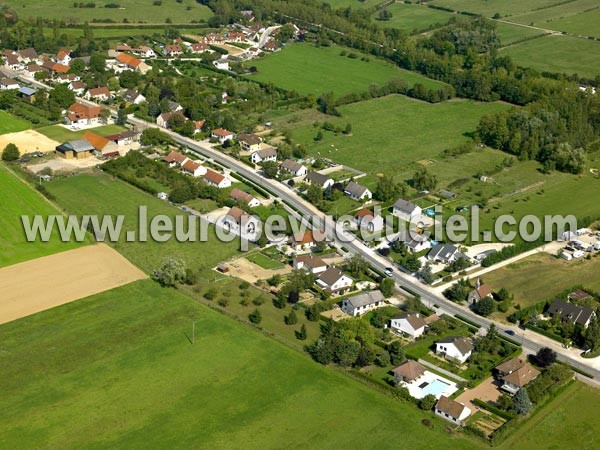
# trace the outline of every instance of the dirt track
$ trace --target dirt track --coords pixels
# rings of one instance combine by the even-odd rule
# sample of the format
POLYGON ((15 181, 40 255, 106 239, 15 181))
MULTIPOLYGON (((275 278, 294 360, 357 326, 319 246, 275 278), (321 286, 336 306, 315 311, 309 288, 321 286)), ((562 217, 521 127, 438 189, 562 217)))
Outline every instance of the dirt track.
POLYGON ((36 131, 32 130, 27 130, 25 131, 0 135, 0 148, 4 148, 8 143, 14 143, 19 149, 21 154, 37 151, 46 153, 55 151, 56 146, 61 144, 36 131))
POLYGON ((126 260, 123 256, 105 244, 89 245, 88 246, 17 264, 0 269, 0 323, 4 323, 64 304, 138 280, 146 278, 145 274, 126 260))

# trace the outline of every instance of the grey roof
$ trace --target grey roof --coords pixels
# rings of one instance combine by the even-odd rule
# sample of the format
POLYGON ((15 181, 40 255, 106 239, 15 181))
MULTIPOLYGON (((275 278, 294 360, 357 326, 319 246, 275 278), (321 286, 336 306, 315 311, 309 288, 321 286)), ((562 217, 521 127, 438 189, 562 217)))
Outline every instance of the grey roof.
POLYGON ((411 214, 417 207, 417 205, 413 204, 413 203, 403 199, 399 199, 394 203, 393 208, 399 210, 404 213, 409 214, 411 214))
POLYGON ((131 90, 127 90, 125 94, 123 95, 123 99, 126 101, 132 102, 140 96, 140 95, 142 95, 135 91, 130 89, 131 90))
POLYGON ((345 299, 353 308, 357 308, 377 303, 386 300, 382 293, 378 289, 373 291, 365 292, 345 299))
POLYGON ((451 244, 438 244, 432 248, 428 255, 432 259, 439 259, 443 261, 447 261, 459 251, 457 247, 451 244))
POLYGON ((277 155, 277 149, 271 146, 265 148, 263 148, 259 150, 256 152, 262 160, 263 159, 271 157, 276 157, 277 155))
POLYGON ((315 184, 320 186, 322 187, 331 179, 327 176, 316 172, 312 172, 307 174, 306 178, 311 184, 315 184))
POLYGON ((393 318, 396 319, 405 319, 411 326, 415 330, 425 327, 427 324, 423 318, 420 314, 412 313, 404 313, 406 314, 401 314, 393 318))
POLYGON ((330 267, 319 275, 319 279, 327 285, 330 286, 336 282, 344 275, 343 272, 336 268, 330 267))
POLYGON ((248 144, 249 145, 256 145, 261 143, 262 141, 260 137, 254 134, 241 134, 237 137, 240 142, 244 142, 248 144))
POLYGON ((286 170, 291 172, 296 173, 303 167, 303 165, 291 159, 286 159, 281 165, 282 168, 286 170))
POLYGON ((456 197, 456 193, 455 195, 453 192, 443 189, 442 188, 439 192, 440 195, 446 198, 452 199, 456 197))
POLYGON ((468 352, 473 350, 474 346, 470 339, 462 336, 450 336, 436 341, 436 344, 452 344, 460 351, 462 355, 466 355, 468 352))
POLYGON ((90 144, 90 142, 85 139, 70 141, 65 143, 55 148, 59 151, 72 151, 76 153, 88 151, 93 151, 95 150, 94 146, 90 144))
POLYGON ((362 197, 367 190, 367 188, 353 181, 350 181, 346 186, 344 190, 344 192, 358 198, 362 197))
POLYGON ((33 95, 37 93, 37 90, 29 87, 27 87, 23 86, 25 87, 20 87, 18 91, 20 93, 29 96, 33 95))
POLYGON ((182 107, 181 106, 179 103, 172 101, 168 101, 168 104, 169 110, 173 112, 182 107))
POLYGON ((429 239, 429 233, 427 232, 420 234, 416 232, 412 232, 409 230, 401 230, 398 235, 397 240, 404 243, 407 247, 414 248, 419 244, 425 242, 429 239))
POLYGON ((586 326, 587 322, 591 319, 594 313, 593 309, 587 306, 579 306, 575 304, 566 302, 559 299, 555 299, 547 311, 550 315, 560 314, 561 320, 566 321, 572 321, 582 326, 586 326))

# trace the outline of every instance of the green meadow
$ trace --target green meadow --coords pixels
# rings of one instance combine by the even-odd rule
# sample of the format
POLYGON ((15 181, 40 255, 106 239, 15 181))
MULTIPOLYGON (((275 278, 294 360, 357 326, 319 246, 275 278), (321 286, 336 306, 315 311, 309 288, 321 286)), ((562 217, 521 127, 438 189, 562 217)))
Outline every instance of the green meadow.
POLYGON ((31 124, 27 121, 18 117, 12 115, 4 111, 0 111, 0 135, 10 133, 23 131, 31 128, 31 124))
POLYGON ((443 25, 447 23, 453 15, 452 13, 427 7, 423 5, 398 3, 395 3, 384 8, 393 15, 390 20, 382 21, 378 19, 378 13, 374 13, 373 20, 379 25, 384 27, 397 28, 409 32, 422 30, 433 25, 443 25))
POLYGON ((91 131, 102 136, 107 136, 118 133, 125 130, 125 128, 117 125, 111 125, 101 126, 87 130, 81 130, 73 131, 57 124, 37 129, 36 131, 46 136, 51 139, 61 143, 68 141, 81 139, 86 132, 87 131, 91 131))

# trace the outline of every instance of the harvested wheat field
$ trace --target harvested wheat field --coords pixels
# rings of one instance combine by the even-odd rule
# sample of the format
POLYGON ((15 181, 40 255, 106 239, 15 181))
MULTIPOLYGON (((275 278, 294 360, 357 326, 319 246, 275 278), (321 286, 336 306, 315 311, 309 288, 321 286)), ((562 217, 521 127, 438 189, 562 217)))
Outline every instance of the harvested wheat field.
POLYGON ((21 154, 38 151, 47 153, 55 151, 56 146, 61 144, 36 131, 32 130, 26 130, 19 132, 11 133, 0 135, 0 148, 4 148, 7 144, 12 143, 16 145, 19 149, 21 154))
POLYGON ((61 305, 135 281, 146 278, 145 274, 113 249, 104 244, 98 244, 39 258, 0 269, 0 323, 4 323, 61 305))

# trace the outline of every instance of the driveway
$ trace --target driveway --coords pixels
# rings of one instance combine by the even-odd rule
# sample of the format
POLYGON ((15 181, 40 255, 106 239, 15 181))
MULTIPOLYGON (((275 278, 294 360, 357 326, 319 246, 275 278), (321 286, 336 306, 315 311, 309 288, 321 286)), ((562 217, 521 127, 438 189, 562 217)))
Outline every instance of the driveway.
POLYGON ((473 389, 469 389, 456 398, 456 401, 465 405, 472 409, 479 408, 470 402, 474 399, 477 398, 485 402, 495 402, 500 395, 499 388, 493 377, 489 377, 473 389))

